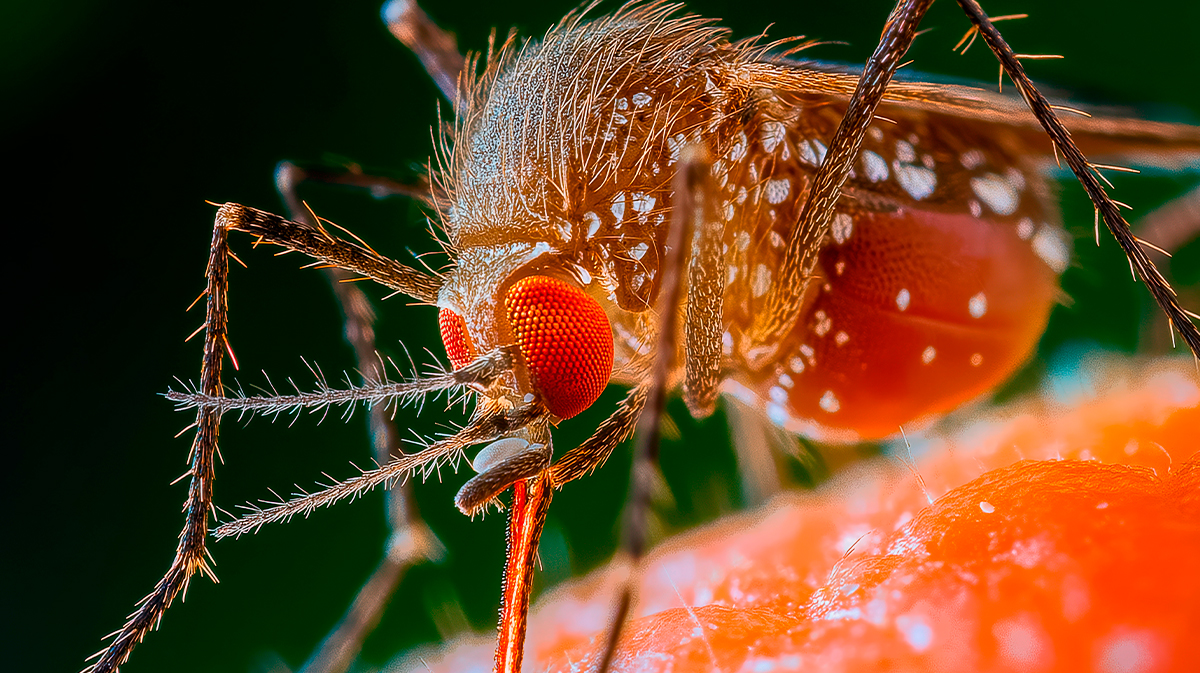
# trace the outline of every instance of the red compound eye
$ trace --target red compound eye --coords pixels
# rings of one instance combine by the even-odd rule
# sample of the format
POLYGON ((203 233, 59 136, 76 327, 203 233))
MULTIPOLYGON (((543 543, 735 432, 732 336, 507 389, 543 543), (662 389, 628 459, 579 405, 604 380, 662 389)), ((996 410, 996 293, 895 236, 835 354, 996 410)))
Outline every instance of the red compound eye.
POLYGON ((441 335, 448 357, 455 369, 460 369, 471 362, 475 357, 476 353, 463 318, 449 309, 443 308, 439 312, 439 324, 441 335))
POLYGON ((532 384, 541 394, 546 407, 558 417, 565 419, 573 417, 591 405, 600 395, 610 378, 614 359, 612 332, 607 316, 596 301, 581 290, 560 280, 544 276, 529 276, 510 287, 505 299, 507 317, 525 360, 532 384))

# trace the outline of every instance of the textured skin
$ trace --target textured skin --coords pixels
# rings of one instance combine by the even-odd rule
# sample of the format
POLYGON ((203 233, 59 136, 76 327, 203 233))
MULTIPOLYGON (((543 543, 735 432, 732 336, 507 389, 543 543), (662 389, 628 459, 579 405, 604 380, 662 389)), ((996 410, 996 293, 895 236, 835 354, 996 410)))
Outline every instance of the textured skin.
MULTIPOLYGON (((648 558, 640 584, 638 608, 619 649, 613 671, 1044 671, 1149 672, 1194 670, 1193 642, 1200 629, 1200 518, 1200 388, 1190 359, 1143 363, 1089 378, 1056 380, 1051 394, 1000 409, 951 436, 917 440, 915 472, 894 459, 864 466, 814 493, 786 495, 761 512, 741 516, 665 543, 648 558), (1065 403, 1055 400, 1065 393, 1084 398, 1065 403)), ((527 669, 531 671, 586 671, 593 664, 620 571, 605 570, 554 591, 531 613, 527 669)), ((489 661, 492 642, 488 638, 399 670, 470 671, 474 661, 489 661)))
POLYGON ((603 310, 594 299, 566 282, 546 276, 529 276, 514 283, 506 293, 505 304, 508 323, 519 344, 532 385, 548 409, 561 419, 571 418, 589 407, 600 395, 611 376, 613 365, 612 329, 603 310))

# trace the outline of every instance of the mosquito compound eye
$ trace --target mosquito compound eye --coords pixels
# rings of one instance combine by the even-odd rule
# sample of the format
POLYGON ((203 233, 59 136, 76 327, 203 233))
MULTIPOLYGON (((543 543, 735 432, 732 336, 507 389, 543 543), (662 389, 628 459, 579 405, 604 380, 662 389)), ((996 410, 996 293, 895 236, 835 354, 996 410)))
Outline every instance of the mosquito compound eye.
POLYGON ((455 369, 460 369, 471 362, 476 356, 475 350, 463 318, 449 309, 441 308, 439 314, 439 325, 442 339, 449 359, 455 369))
POLYGON ((507 318, 517 340, 533 385, 541 395, 544 403, 553 414, 564 419, 573 417, 589 407, 600 395, 610 378, 614 360, 612 332, 608 318, 598 302, 578 288, 554 278, 543 276, 531 276, 518 281, 509 289, 505 299, 507 318))

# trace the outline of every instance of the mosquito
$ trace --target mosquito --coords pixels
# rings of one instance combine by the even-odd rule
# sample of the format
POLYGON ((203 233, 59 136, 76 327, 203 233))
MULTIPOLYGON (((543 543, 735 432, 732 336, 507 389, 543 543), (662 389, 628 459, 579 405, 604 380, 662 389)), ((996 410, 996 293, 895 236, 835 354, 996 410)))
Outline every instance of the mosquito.
MULTIPOLYGON (((209 574, 207 536, 232 537, 467 461, 477 474, 462 485, 454 504, 472 516, 509 497, 509 543, 495 669, 519 672, 538 541, 555 491, 601 467, 621 441, 637 437, 622 546, 631 577, 614 601, 612 627, 602 644, 598 670, 607 670, 635 597, 630 589, 647 542, 646 520, 665 396, 676 387, 697 419, 712 414, 722 393, 760 409, 780 428, 835 442, 889 435, 900 425, 945 412, 995 387, 1025 359, 1045 324, 1070 253, 1043 171, 1057 161, 1071 168, 1096 206, 1096 229, 1105 224, 1192 353, 1200 353, 1200 333, 1145 252, 1153 245, 1134 236, 1105 189, 1104 171, 1125 171, 1120 161, 1170 168, 1192 165, 1200 154, 1200 128, 1101 116, 1050 103, 1030 83, 1020 62, 974 0, 959 0, 976 37, 993 50, 1024 101, 969 87, 893 78, 932 0, 903 0, 892 10, 875 53, 861 71, 805 61, 806 41, 733 40, 721 25, 662 2, 634 2, 604 15, 593 4, 571 13, 539 41, 509 37, 464 60, 453 41, 412 2, 394 1, 383 9, 391 30, 417 53, 455 110, 440 128, 427 182, 406 185, 353 172, 334 174, 283 166, 276 179, 291 213, 285 217, 235 203, 218 204, 208 262, 203 361, 199 383, 167 395, 183 409, 196 409, 185 525, 173 565, 89 671, 115 671, 196 573, 209 574), (344 387, 330 384, 318 370, 315 389, 258 395, 226 391, 220 375, 233 349, 227 338, 230 236, 234 231, 312 258, 337 281, 364 380, 344 387), (283 414, 363 405, 370 409, 378 463, 350 478, 257 505, 212 529, 214 458, 222 416, 283 414), (337 182, 419 198, 435 218, 448 265, 429 269, 393 260, 296 198, 302 180, 337 182), (375 356, 371 310, 354 281, 374 281, 435 311, 450 366, 422 375, 375 356), (467 424, 411 453, 398 453, 391 413, 441 393, 474 402, 467 424), (592 406, 609 382, 630 390, 585 442, 556 449, 553 429, 592 406)), ((368 583, 394 587, 401 570, 437 549, 399 487, 392 496, 393 551, 368 583)), ((314 670, 343 670, 385 601, 364 595, 315 659, 314 670)))

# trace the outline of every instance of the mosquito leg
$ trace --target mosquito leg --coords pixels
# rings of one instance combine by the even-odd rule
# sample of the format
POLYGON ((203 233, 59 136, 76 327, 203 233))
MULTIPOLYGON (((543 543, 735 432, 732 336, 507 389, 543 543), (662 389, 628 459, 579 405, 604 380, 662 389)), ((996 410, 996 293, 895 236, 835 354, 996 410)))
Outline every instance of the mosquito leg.
POLYGON ((604 464, 616 446, 632 435, 647 400, 649 384, 642 384, 633 388, 619 404, 617 410, 600 424, 592 436, 575 448, 567 452, 551 469, 551 481, 556 489, 560 489, 567 483, 591 473, 604 464))
POLYGON ((307 212, 303 205, 295 196, 295 189, 299 184, 307 182, 342 185, 367 190, 374 198, 382 198, 390 196, 399 196, 417 199, 431 206, 431 186, 428 179, 421 177, 408 182, 386 177, 366 174, 356 165, 344 166, 340 170, 327 168, 303 168, 291 162, 283 161, 276 166, 276 187, 289 209, 291 218, 296 220, 298 214, 307 212), (289 189, 292 196, 286 195, 289 189))
POLYGON ((218 217, 227 223, 228 228, 257 235, 261 241, 278 245, 309 256, 326 263, 355 273, 423 302, 434 303, 441 285, 441 280, 381 255, 362 243, 352 242, 333 236, 324 226, 322 221, 315 225, 289 220, 267 212, 232 203, 221 204, 218 217))
POLYGON ((703 186, 710 173, 710 162, 706 152, 699 146, 687 146, 681 153, 673 188, 674 199, 673 220, 666 242, 662 268, 664 273, 655 308, 659 319, 657 339, 645 402, 646 412, 638 419, 629 498, 626 505, 621 547, 628 560, 630 571, 622 583, 596 672, 607 673, 615 655, 623 627, 632 612, 635 600, 634 591, 639 579, 640 561, 644 554, 647 541, 647 524, 660 436, 660 417, 664 410, 675 349, 674 340, 677 330, 678 313, 675 309, 680 299, 684 244, 695 231, 703 230, 709 217, 703 186))
MULTIPOLYGON (((375 570, 361 588, 341 621, 326 637, 301 669, 305 673, 341 673, 347 670, 360 651, 364 640, 377 625, 404 572, 410 566, 440 554, 440 544, 419 516, 411 492, 411 486, 407 482, 385 491, 385 506, 391 534, 383 557, 375 570)), ((355 350, 357 370, 365 375, 373 371, 375 380, 383 380, 384 374, 376 346, 374 326, 376 314, 369 300, 360 287, 350 282, 352 275, 340 268, 332 267, 325 270, 345 315, 345 337, 355 350)), ((291 218, 312 226, 318 225, 299 200, 296 187, 303 181, 316 180, 395 191, 389 181, 353 172, 337 173, 310 173, 286 162, 276 169, 276 185, 291 218)), ((384 465, 399 454, 396 428, 384 404, 370 407, 368 419, 375 461, 384 465)))
MULTIPOLYGON (((192 576, 197 572, 215 579, 207 560, 206 542, 212 503, 214 471, 214 454, 217 446, 220 416, 219 409, 198 409, 195 424, 196 432, 190 452, 189 489, 184 508, 185 520, 175 555, 169 569, 150 594, 140 601, 135 612, 116 634, 108 648, 98 654, 99 658, 84 673, 111 673, 127 661, 134 646, 158 625, 163 615, 179 592, 186 589, 192 576)), ((219 396, 223 394, 221 379, 224 351, 228 348, 227 329, 228 251, 227 235, 230 224, 225 211, 219 211, 215 220, 206 275, 207 306, 200 389, 206 395, 219 396)))
POLYGON ((792 238, 788 241, 780 271, 767 294, 763 316, 754 327, 750 336, 765 358, 774 356, 774 346, 798 318, 804 295, 820 249, 820 243, 827 233, 834 208, 876 109, 901 59, 911 44, 920 20, 934 0, 900 0, 889 16, 880 42, 867 62, 846 112, 831 142, 824 162, 815 175, 792 238))
POLYGON ((685 329, 686 349, 684 399, 693 417, 704 418, 712 413, 721 379, 720 372, 722 354, 723 306, 725 292, 726 270, 723 242, 725 227, 716 202, 720 191, 713 188, 710 174, 699 176, 694 192, 698 216, 691 244, 691 255, 688 263, 687 310, 685 329))
MULTIPOLYGON (((732 441, 737 456, 738 468, 741 479, 743 499, 747 507, 753 508, 764 503, 781 490, 783 484, 772 439, 777 442, 782 438, 773 430, 782 430, 765 418, 761 412, 732 397, 727 397, 724 404, 732 441)), ((791 442, 796 440, 791 437, 787 437, 791 442)))
POLYGON ((464 58, 458 50, 454 35, 443 30, 433 22, 414 0, 389 0, 382 9, 382 16, 390 32, 413 51, 445 97, 452 103, 456 101, 459 77, 464 67, 464 58))
POLYGON ((1146 284, 1152 295, 1173 326, 1183 337, 1195 357, 1200 359, 1200 331, 1191 319, 1197 315, 1183 309, 1167 281, 1148 257, 1140 240, 1133 234, 1115 202, 1108 196, 1090 164, 1074 142, 1046 99, 1034 86, 1025 73, 1022 64, 975 0, 957 0, 959 4, 1001 64, 1006 74, 1014 81, 1029 107, 1066 161, 1139 276, 1146 284))

